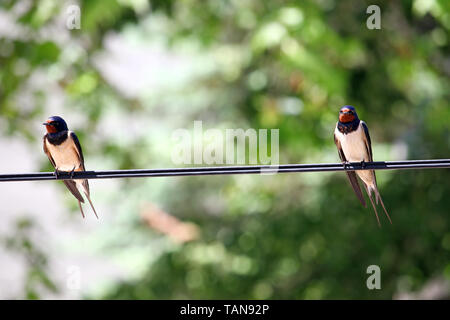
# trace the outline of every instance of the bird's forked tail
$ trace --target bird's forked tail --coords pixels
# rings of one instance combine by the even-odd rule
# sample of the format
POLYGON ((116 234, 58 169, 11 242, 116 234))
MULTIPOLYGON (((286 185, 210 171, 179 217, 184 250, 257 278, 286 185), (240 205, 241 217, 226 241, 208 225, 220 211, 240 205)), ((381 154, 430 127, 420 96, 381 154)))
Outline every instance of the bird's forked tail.
MULTIPOLYGON (((82 182, 78 182, 79 180, 77 181, 78 185, 83 191, 83 192, 88 200, 92 209, 93 210, 96 217, 98 220, 98 216, 96 211, 90 198, 90 194, 88 182, 87 180, 83 180, 82 182)), ((82 211, 81 207, 81 203, 80 206, 80 208, 82 211)), ((83 216, 84 218, 84 215, 83 216)))
POLYGON ((90 198, 90 195, 86 193, 85 194, 92 208, 97 219, 98 219, 98 216, 92 202, 90 198))
POLYGON ((377 220, 379 226, 381 226, 377 211, 372 197, 372 190, 375 195, 375 199, 377 206, 379 202, 380 202, 387 217, 390 223, 392 224, 392 221, 386 209, 380 194, 378 190, 376 185, 373 185, 367 186, 364 184, 369 198, 373 208, 374 209, 377 220))

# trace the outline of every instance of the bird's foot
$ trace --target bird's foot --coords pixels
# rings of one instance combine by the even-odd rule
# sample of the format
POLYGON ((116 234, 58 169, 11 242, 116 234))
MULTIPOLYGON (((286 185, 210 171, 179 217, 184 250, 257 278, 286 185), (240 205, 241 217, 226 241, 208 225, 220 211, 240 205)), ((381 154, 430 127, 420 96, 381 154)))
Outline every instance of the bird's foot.
POLYGON ((364 169, 366 167, 366 163, 363 159, 361 162, 361 167, 364 169))
POLYGON ((344 170, 346 170, 350 164, 350 162, 348 161, 344 161, 343 164, 344 170))
POLYGON ((54 174, 57 180, 58 178, 59 180, 59 172, 58 168, 55 168, 54 174))
POLYGON ((75 170, 75 168, 74 166, 71 172, 70 170, 70 178, 73 179, 75 170))

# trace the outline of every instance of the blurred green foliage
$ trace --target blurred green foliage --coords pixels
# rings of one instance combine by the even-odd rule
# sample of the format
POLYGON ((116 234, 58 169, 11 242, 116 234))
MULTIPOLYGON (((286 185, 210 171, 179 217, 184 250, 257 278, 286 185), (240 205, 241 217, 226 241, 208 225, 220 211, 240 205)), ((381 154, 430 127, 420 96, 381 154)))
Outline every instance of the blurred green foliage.
MULTIPOLYGON (((351 0, 283 1, 229 0, 81 1, 81 30, 70 31, 70 46, 64 46, 40 33, 46 26, 54 24, 63 7, 59 1, 38 1, 16 17, 16 22, 27 30, 24 37, 4 37, 0 39, 0 129, 2 134, 22 136, 34 144, 40 143, 30 124, 44 119, 49 94, 44 88, 32 85, 32 73, 41 72, 65 94, 67 104, 61 110, 71 109, 82 114, 84 121, 76 130, 84 147, 89 168, 98 169, 95 164, 108 164, 107 169, 170 167, 170 135, 177 127, 192 128, 193 120, 202 120, 208 128, 280 128, 280 163, 337 162, 338 158, 332 136, 339 108, 346 104, 354 105, 371 130, 375 160, 448 158, 450 145, 449 66, 450 1, 363 1, 351 0), (132 98, 111 85, 93 62, 96 55, 104 50, 105 38, 112 33, 122 34, 127 41, 158 46, 169 54, 188 56, 192 62, 192 72, 180 80, 159 74, 162 91, 149 89, 132 98), (366 29, 366 7, 372 4, 381 6, 382 30, 366 29), (111 115, 125 118, 135 130, 133 136, 125 127, 112 128, 106 133, 98 128, 111 115), (26 108, 19 98, 25 90, 32 91, 26 108)), ((382 229, 378 229, 372 211, 361 207, 342 173, 320 173, 267 176, 199 177, 121 181, 122 193, 104 194, 102 201, 116 201, 116 221, 106 230, 99 230, 96 240, 102 239, 99 250, 108 255, 140 260, 140 272, 92 298, 132 299, 183 298, 319 299, 328 298, 392 298, 395 293, 420 289, 429 279, 440 276, 450 279, 450 171, 442 170, 378 172, 379 188, 393 220, 393 226, 384 221, 382 229), (175 244, 165 236, 148 229, 139 218, 141 206, 151 201, 181 220, 194 222, 202 232, 199 239, 183 244, 175 244), (380 265, 382 272, 382 290, 369 291, 366 287, 366 267, 373 264, 380 265)), ((12 10, 16 1, 3 1, 3 10, 12 10)), ((50 168, 43 156, 42 165, 50 168)))
POLYGON ((7 249, 24 257, 25 271, 25 279, 22 297, 7 297, 11 299, 37 299, 41 296, 42 292, 58 293, 58 289, 56 283, 52 280, 52 276, 48 269, 48 260, 46 252, 35 243, 36 236, 31 234, 33 229, 35 233, 42 230, 35 226, 35 222, 27 218, 18 218, 15 226, 9 234, 0 236, 0 243, 7 249))

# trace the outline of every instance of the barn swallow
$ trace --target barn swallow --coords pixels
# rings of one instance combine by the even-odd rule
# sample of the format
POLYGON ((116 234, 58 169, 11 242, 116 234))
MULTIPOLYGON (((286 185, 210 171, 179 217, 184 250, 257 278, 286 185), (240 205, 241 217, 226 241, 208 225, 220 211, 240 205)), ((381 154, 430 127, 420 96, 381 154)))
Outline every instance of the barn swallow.
MULTIPOLYGON (((336 125, 334 133, 334 140, 338 150, 339 156, 345 167, 350 162, 360 162, 364 168, 365 162, 372 162, 373 158, 370 135, 366 123, 358 118, 355 108, 351 106, 345 106, 340 109, 339 116, 339 120, 336 125)), ((354 171, 345 171, 348 177, 351 185, 354 190, 357 197, 365 208, 366 204, 356 176, 357 174, 362 181, 372 205, 379 225, 380 223, 377 211, 372 196, 374 192, 376 203, 380 202, 388 219, 392 223, 391 219, 385 207, 377 187, 376 178, 374 170, 358 170, 354 171)))
MULTIPOLYGON (((58 116, 51 116, 47 121, 42 124, 46 126, 47 132, 43 138, 43 148, 51 163, 55 169, 55 174, 58 178, 59 171, 69 172, 72 178, 75 171, 85 171, 84 160, 81 146, 75 133, 69 130, 65 120, 58 116)), ((81 204, 84 200, 79 190, 82 190, 86 196, 97 218, 98 216, 90 198, 89 184, 87 179, 78 179, 74 180, 62 180, 66 186, 78 201, 79 206, 83 219, 85 216, 81 204)))

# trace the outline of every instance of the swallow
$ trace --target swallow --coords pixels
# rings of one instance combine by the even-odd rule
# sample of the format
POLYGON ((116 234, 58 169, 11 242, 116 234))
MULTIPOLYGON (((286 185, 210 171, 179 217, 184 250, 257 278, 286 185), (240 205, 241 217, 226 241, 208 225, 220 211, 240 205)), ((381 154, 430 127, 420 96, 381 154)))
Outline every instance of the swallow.
MULTIPOLYGON (((363 168, 366 162, 372 162, 373 160, 371 141, 368 128, 365 122, 359 119, 354 106, 343 106, 339 112, 339 120, 336 125, 334 133, 334 140, 338 150, 339 156, 345 167, 350 162, 360 162, 363 168)), ((376 176, 374 170, 357 170, 355 171, 346 171, 350 183, 357 197, 363 206, 366 207, 366 203, 356 176, 359 176, 362 181, 375 213, 379 226, 381 226, 377 211, 371 194, 374 194, 377 206, 380 202, 388 219, 392 225, 391 219, 386 209, 377 187, 376 176)))
MULTIPOLYGON (((60 171, 69 172, 72 178, 75 171, 85 171, 84 159, 81 146, 75 133, 69 130, 65 120, 58 116, 51 116, 47 121, 42 124, 46 126, 47 132, 43 138, 43 149, 48 158, 55 169, 55 174, 57 178, 60 171)), ((85 194, 98 220, 98 216, 90 198, 89 184, 87 179, 76 179, 74 180, 63 180, 63 182, 69 190, 75 197, 78 201, 79 206, 83 219, 85 216, 81 204, 84 200, 80 192, 80 189, 85 194)))

